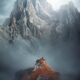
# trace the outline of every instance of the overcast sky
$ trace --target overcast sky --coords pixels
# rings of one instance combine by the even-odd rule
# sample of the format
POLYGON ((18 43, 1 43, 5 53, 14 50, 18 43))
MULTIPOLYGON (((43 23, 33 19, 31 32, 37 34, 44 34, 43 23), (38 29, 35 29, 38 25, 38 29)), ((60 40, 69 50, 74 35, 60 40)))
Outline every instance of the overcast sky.
POLYGON ((4 20, 8 17, 9 17, 11 11, 13 7, 14 3, 16 0, 0 0, 0 24, 2 24, 4 20))
MULTIPOLYGON (((17 0, 0 0, 0 24, 2 24, 5 19, 9 16, 14 4, 14 2, 17 0)), ((76 3, 75 4, 79 10, 80 4, 80 0, 72 0, 76 3)), ((66 0, 64 0, 64 1, 65 1, 66 0)))

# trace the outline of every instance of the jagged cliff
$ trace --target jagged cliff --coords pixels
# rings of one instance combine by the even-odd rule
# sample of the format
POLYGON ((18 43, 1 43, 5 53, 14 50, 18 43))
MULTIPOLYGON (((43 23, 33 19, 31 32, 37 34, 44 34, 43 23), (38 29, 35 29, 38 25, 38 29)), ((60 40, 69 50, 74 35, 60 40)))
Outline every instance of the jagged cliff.
POLYGON ((35 40, 32 40, 35 38, 36 40, 40 40, 47 43, 56 43, 69 40, 71 40, 78 41, 77 40, 78 36, 76 36, 78 34, 79 35, 80 28, 79 30, 80 22, 79 24, 80 18, 80 14, 77 9, 71 1, 69 4, 67 4, 62 6, 59 11, 54 11, 50 5, 47 1, 47 0, 44 1, 40 0, 17 0, 15 3, 14 9, 12 11, 9 19, 6 20, 4 24, 10 26, 14 22, 12 18, 15 17, 15 23, 17 28, 18 34, 19 35, 23 38, 28 40, 32 42, 33 44, 35 40), (75 40, 75 36, 76 38, 76 40, 75 40))
MULTIPOLYGON (((14 23, 17 28, 17 32, 18 32, 17 34, 21 36, 23 39, 31 41, 31 44, 34 45, 35 45, 34 41, 38 40, 38 42, 42 42, 41 41, 45 43, 45 42, 49 44, 50 42, 53 46, 56 42, 56 45, 59 41, 59 43, 63 41, 69 41, 73 40, 77 42, 79 36, 78 36, 80 31, 80 27, 79 29, 80 23, 79 24, 80 18, 80 14, 77 9, 71 1, 69 4, 67 4, 62 6, 59 11, 54 11, 50 5, 46 0, 45 1, 39 0, 17 0, 15 3, 14 9, 13 9, 11 13, 10 18, 5 21, 4 25, 10 26, 14 23), (15 17, 15 21, 12 20, 14 20, 13 17, 15 17)), ((8 29, 7 30, 9 33, 8 29)))
MULTIPOLYGON (((48 22, 40 17, 40 15, 43 16, 45 15, 46 17, 50 18, 51 15, 50 15, 49 11, 46 11, 48 10, 43 8, 46 7, 47 9, 46 5, 44 6, 42 6, 42 3, 45 1, 40 2, 39 0, 32 1, 34 0, 20 0, 22 1, 18 0, 17 0, 15 4, 15 7, 11 14, 11 17, 14 16, 16 17, 16 24, 19 26, 23 26, 24 27, 25 25, 28 31, 29 29, 32 34, 33 35, 39 37, 41 33, 40 32, 42 28, 43 30, 44 26, 47 27, 48 26, 48 22)), ((24 30, 23 32, 25 32, 24 30)))

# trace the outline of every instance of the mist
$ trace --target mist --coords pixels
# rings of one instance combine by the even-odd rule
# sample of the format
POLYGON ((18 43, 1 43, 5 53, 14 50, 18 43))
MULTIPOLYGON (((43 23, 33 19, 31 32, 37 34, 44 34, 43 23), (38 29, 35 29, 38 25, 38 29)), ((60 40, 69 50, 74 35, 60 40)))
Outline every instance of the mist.
MULTIPOLYGON (((70 26, 72 25, 68 26, 70 28, 63 27, 65 26, 60 25, 61 24, 65 21, 65 20, 61 20, 64 16, 62 18, 60 14, 60 23, 58 24, 56 29, 55 29, 57 33, 55 34, 55 31, 53 30, 49 37, 46 38, 50 39, 47 41, 45 38, 44 41, 46 43, 44 43, 39 40, 35 38, 32 38, 32 42, 31 44, 30 40, 25 40, 20 36, 17 38, 13 44, 10 44, 8 38, 2 37, 2 36, 7 33, 0 34, 0 80, 15 80, 15 76, 16 72, 30 68, 34 67, 35 65, 35 61, 40 58, 43 57, 44 57, 50 66, 52 68, 59 72, 61 75, 61 80, 79 80, 80 78, 80 60, 80 38, 79 26, 78 27, 70 26), (56 38, 54 35, 55 35, 59 36, 56 38), (62 21, 63 21, 62 23, 61 22, 62 21), (33 46, 32 44, 33 42, 33 46)), ((9 17, 10 14, 13 9, 14 4, 15 2, 15 0, 9 0, 7 1, 5 0, 1 1, 0 5, 1 6, 0 11, 0 24, 2 24, 7 17, 9 17), (10 1, 11 2, 7 2, 9 1, 10 1), (8 7, 3 7, 6 6, 8 7), (8 10, 9 8, 9 12, 8 10)), ((79 5, 80 1, 79 0, 75 0, 73 1, 79 12, 80 9, 80 7, 79 5)), ((75 18, 71 17, 70 15, 70 20, 75 18)), ((54 28, 54 26, 52 26, 50 27, 54 28)), ((52 20, 52 25, 53 25, 53 21, 52 20)), ((77 13, 75 11, 73 12, 77 13)), ((76 16, 78 14, 74 15, 76 16)), ((77 20, 78 24, 80 21, 78 22, 77 20)), ((64 12, 63 14, 65 14, 64 12)), ((66 19, 66 17, 64 18, 66 19)), ((8 36, 7 34, 6 36, 8 36)))
POLYGON ((40 44, 39 47, 38 51, 34 52, 36 53, 30 52, 28 51, 27 46, 30 45, 25 43, 27 42, 23 41, 19 41, 19 39, 17 43, 17 40, 13 46, 12 44, 10 45, 7 41, 5 45, 5 43, 0 43, 2 46, 0 48, 0 72, 1 72, 0 76, 1 74, 0 79, 2 80, 6 80, 6 76, 7 78, 7 80, 14 80, 15 76, 15 73, 21 70, 23 70, 34 67, 35 65, 35 61, 40 58, 43 57, 46 59, 51 68, 55 69, 57 71, 61 73, 59 74, 64 75, 62 76, 63 79, 61 80, 68 80, 64 78, 63 77, 63 76, 69 76, 67 75, 71 76, 69 78, 67 77, 69 80, 75 79, 73 80, 80 80, 76 78, 76 75, 79 75, 80 71, 80 66, 79 59, 80 61, 79 56, 80 56, 79 51, 79 47, 76 43, 74 44, 70 42, 71 43, 61 43, 61 45, 58 45, 58 44, 55 46, 46 46, 42 47, 40 44), (5 75, 5 79, 4 77, 5 75), (72 77, 73 76, 75 77, 72 77))

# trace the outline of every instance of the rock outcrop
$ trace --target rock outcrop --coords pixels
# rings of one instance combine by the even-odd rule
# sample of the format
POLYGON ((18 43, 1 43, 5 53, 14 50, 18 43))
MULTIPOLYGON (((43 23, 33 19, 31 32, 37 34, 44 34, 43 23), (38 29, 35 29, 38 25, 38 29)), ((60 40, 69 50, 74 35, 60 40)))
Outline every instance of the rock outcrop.
POLYGON ((60 80, 60 74, 54 70, 50 68, 50 67, 44 58, 43 57, 39 59, 36 61, 36 66, 33 68, 28 69, 26 70, 20 71, 16 73, 17 80, 38 80, 36 79, 41 80, 47 80, 45 79, 50 80, 60 80))

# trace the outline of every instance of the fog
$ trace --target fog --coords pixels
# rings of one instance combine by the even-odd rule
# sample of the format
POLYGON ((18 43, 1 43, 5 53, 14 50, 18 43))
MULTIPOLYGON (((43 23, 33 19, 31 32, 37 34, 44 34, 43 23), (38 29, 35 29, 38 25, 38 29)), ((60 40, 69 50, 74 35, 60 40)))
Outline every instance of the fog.
MULTIPOLYGON (((61 72, 59 73, 66 76, 67 75, 71 76, 70 75, 74 76, 72 78, 70 77, 67 79, 70 80, 74 78, 74 80, 75 80, 75 78, 76 75, 79 75, 80 71, 80 66, 79 59, 80 61, 79 56, 80 58, 79 50, 79 46, 75 43, 64 43, 64 42, 58 45, 54 46, 48 46, 46 45, 42 47, 40 44, 39 47, 35 53, 31 52, 33 51, 28 51, 28 47, 29 45, 28 41, 26 44, 26 41, 20 39, 21 40, 17 39, 19 40, 16 40, 14 44, 9 44, 8 41, 4 42, 1 42, 0 40, 0 46, 1 44, 0 49, 0 74, 1 72, 0 76, 0 80, 6 80, 7 77, 7 80, 14 80, 15 73, 18 71, 27 69, 35 66, 35 62, 38 58, 43 57, 46 59, 51 68, 55 69, 56 71, 61 72)), ((80 80, 78 79, 76 79, 76 80, 80 80)))
MULTIPOLYGON (((41 43, 40 41, 34 38, 32 40, 34 44, 32 47, 30 40, 29 42, 29 40, 25 40, 23 39, 19 36, 15 41, 13 44, 9 43, 9 41, 7 38, 5 41, 4 37, 2 40, 2 34, 0 34, 0 80, 15 80, 15 75, 17 71, 24 70, 35 66, 35 61, 40 58, 43 57, 46 59, 51 68, 55 69, 57 71, 61 74, 61 78, 64 78, 61 80, 80 80, 80 61, 79 63, 80 59, 80 44, 79 33, 78 35, 76 28, 78 27, 76 27, 71 35, 73 36, 71 37, 67 38, 66 38, 63 40, 61 40, 62 37, 57 40, 55 38, 56 44, 53 40, 51 41, 46 42, 46 44, 41 43), (69 38, 70 38, 72 39, 70 40, 69 38)), ((5 19, 9 16, 11 11, 13 8, 13 7, 15 0, 7 0, 9 1, 4 0, 2 1, 0 0, 0 24, 2 24, 5 19), (10 9, 9 10, 9 11, 6 10, 10 9), (8 7, 3 7, 6 6, 8 7)), ((78 10, 80 9, 79 3, 80 5, 80 1, 79 0, 75 0, 74 2, 75 6, 79 9, 78 10)), ((61 29, 56 29, 57 33, 60 34, 65 35, 66 33, 66 32, 64 29, 63 33, 61 29)), ((50 38, 54 38, 53 36, 50 36, 50 38)), ((64 28, 63 26, 62 28, 64 28)), ((59 26, 60 28, 60 25, 59 26)))

